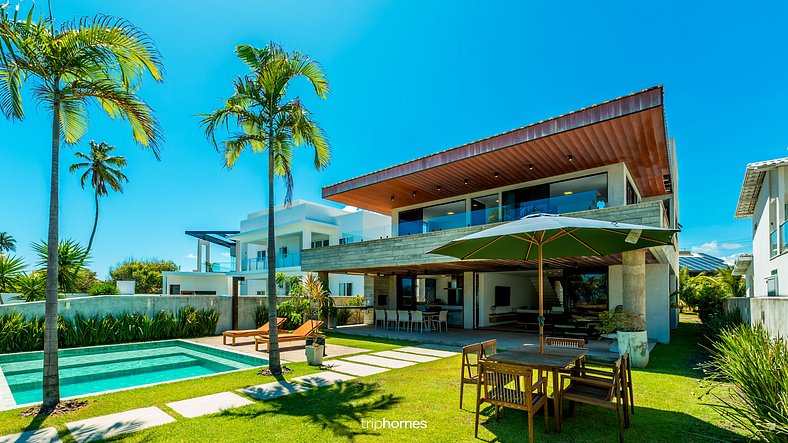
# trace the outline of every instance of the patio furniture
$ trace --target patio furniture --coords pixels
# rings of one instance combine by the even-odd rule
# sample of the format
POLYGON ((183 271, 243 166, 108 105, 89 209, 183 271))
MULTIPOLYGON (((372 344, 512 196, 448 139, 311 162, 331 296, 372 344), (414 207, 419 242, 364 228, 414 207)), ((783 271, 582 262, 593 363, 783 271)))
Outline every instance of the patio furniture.
MULTIPOLYGON (((253 337, 257 335, 263 335, 268 333, 270 328, 270 322, 268 322, 256 329, 242 330, 227 330, 222 333, 223 339, 223 344, 227 346, 227 338, 231 338, 232 346, 236 346, 236 338, 253 337)), ((277 317, 277 327, 281 327, 287 320, 287 318, 283 318, 277 317)))
POLYGON ((501 407, 521 410, 527 412, 528 420, 529 442, 533 443, 533 416, 540 408, 544 408, 545 431, 549 433, 549 414, 547 408, 547 378, 540 375, 534 380, 534 370, 529 367, 492 362, 482 359, 479 364, 479 376, 477 380, 477 390, 475 435, 478 439, 478 432, 480 405, 484 403, 491 403, 494 408, 496 420, 499 420, 499 411, 501 407))
MULTIPOLYGON (((622 359, 621 366, 622 389, 625 391, 624 395, 628 397, 630 409, 630 413, 634 414, 635 411, 633 393, 633 385, 631 371, 631 362, 629 352, 627 352, 620 358, 622 359)), ((595 366, 603 366, 612 369, 615 364, 598 363, 594 362, 595 366)))
POLYGON ((439 316, 439 312, 422 312, 423 317, 427 323, 427 329, 429 330, 433 330, 433 326, 437 320, 438 316, 439 316))
POLYGON ((405 326, 406 331, 410 324, 409 311, 397 310, 396 312, 397 324, 397 328, 395 329, 399 330, 401 324, 402 324, 406 325, 405 326))
POLYGON ((559 394, 560 399, 557 417, 564 415, 561 407, 565 399, 571 401, 569 415, 573 414, 574 403, 579 402, 616 410, 617 414, 619 438, 620 442, 624 443, 623 428, 629 426, 629 420, 628 399, 622 387, 622 358, 618 358, 612 368, 611 372, 584 369, 583 375, 562 375, 559 394), (622 427, 622 398, 623 400, 623 408, 624 422, 622 427), (570 382, 568 386, 564 386, 566 381, 570 382))
MULTIPOLYGON (((291 333, 287 334, 278 334, 278 340, 280 343, 294 341, 305 340, 311 336, 322 326, 323 322, 316 320, 309 320, 291 333)), ((259 345, 262 343, 266 344, 266 348, 267 350, 270 343, 270 337, 266 335, 262 335, 255 337, 255 350, 260 352, 259 345)))
POLYGON ((375 318, 375 323, 374 328, 377 329, 378 323, 381 323, 383 328, 385 329, 386 325, 386 320, 385 311, 381 309, 376 309, 374 310, 375 318))
POLYGON ((424 317, 422 311, 412 311, 410 314, 411 318, 410 319, 410 330, 413 330, 415 325, 418 325, 420 329, 420 332, 424 332, 425 326, 428 331, 429 329, 429 325, 427 321, 424 317))
POLYGON ((482 349, 482 355, 484 359, 488 356, 496 354, 497 350, 497 342, 496 338, 491 340, 488 340, 481 343, 482 349))
POLYGON ((460 389, 460 407, 462 410, 464 385, 467 384, 476 384, 478 380, 478 365, 479 361, 482 357, 482 347, 481 343, 468 345, 463 347, 462 351, 460 389))
POLYGON ((385 330, 389 328, 389 324, 393 322, 394 326, 392 327, 396 328, 397 326, 397 312, 394 310, 386 310, 385 313, 386 322, 386 326, 385 330))
POLYGON ((432 323, 440 333, 443 329, 444 325, 448 333, 448 310, 442 310, 436 314, 438 315, 433 315, 432 323))
MULTIPOLYGON (((558 337, 550 337, 546 339, 546 346, 561 348, 571 348, 580 349, 585 348, 586 341, 585 339, 581 339, 558 337)), ((580 366, 585 368, 585 355, 579 359, 580 366)))
MULTIPOLYGON (((531 350, 524 350, 504 351, 490 355, 484 357, 488 360, 510 364, 526 366, 541 371, 547 371, 552 374, 553 393, 553 400, 554 410, 558 411, 560 404, 558 393, 560 389, 559 382, 559 371, 563 371, 575 365, 580 358, 585 356, 587 349, 558 348, 546 348, 543 353, 539 353, 537 349, 531 350)), ((557 412, 554 427, 556 432, 560 432, 561 424, 561 417, 557 412)))

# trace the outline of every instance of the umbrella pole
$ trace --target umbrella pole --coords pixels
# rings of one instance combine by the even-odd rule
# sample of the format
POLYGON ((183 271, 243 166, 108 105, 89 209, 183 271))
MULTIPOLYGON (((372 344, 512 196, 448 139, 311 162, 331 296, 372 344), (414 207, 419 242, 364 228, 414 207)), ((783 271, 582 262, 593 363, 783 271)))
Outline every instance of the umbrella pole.
POLYGON ((538 320, 539 328, 539 352, 543 354, 544 348, 544 321, 543 298, 543 269, 542 246, 541 241, 538 245, 538 290, 539 316, 538 320))

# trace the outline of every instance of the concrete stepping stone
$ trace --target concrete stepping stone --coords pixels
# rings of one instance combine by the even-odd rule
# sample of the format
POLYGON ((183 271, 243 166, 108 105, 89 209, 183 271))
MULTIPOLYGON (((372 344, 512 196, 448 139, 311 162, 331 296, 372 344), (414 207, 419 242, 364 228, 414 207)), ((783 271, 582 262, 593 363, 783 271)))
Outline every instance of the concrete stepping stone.
POLYGON ((57 430, 51 427, 41 429, 3 436, 0 436, 0 443, 61 443, 57 430))
POLYGON ((411 362, 386 358, 372 355, 359 355, 357 356, 345 357, 344 360, 365 364, 373 365, 392 369, 402 368, 417 364, 415 362, 411 362))
POLYGON ((187 419, 220 412, 227 409, 249 405, 255 403, 247 399, 231 392, 224 392, 216 394, 208 395, 180 401, 165 404, 187 419))
POLYGON ((295 393, 298 393, 310 390, 311 388, 298 384, 285 381, 277 381, 269 383, 253 386, 247 388, 239 389, 237 391, 259 400, 268 400, 295 393))
POLYGON ((13 394, 7 382, 3 372, 0 367, 0 411, 5 410, 14 409, 17 405, 13 396, 13 394))
POLYGON ((371 354, 372 355, 389 358, 402 360, 415 362, 419 363, 428 362, 439 360, 439 358, 435 357, 422 355, 405 353, 393 351, 382 351, 371 354))
POLYGON ((329 386, 339 382, 353 380, 355 377, 348 375, 335 372, 326 371, 324 372, 293 378, 293 380, 319 387, 329 386))
POLYGON ((453 352, 435 349, 420 347, 404 347, 393 350, 395 351, 430 356, 443 358, 458 355, 458 352, 453 352))
POLYGON ((173 422, 176 420, 157 407, 147 407, 114 414, 77 421, 66 424, 73 438, 80 443, 106 439, 115 436, 173 422))
POLYGON ((324 366, 329 370, 343 373, 355 376, 368 376, 388 371, 389 369, 355 363, 339 360, 331 360, 324 362, 324 366))

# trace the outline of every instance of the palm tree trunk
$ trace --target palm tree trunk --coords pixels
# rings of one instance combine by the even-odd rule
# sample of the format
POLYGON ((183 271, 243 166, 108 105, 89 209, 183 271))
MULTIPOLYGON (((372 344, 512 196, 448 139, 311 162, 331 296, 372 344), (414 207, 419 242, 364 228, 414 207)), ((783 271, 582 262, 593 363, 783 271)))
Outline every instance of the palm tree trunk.
POLYGON ((273 375, 278 375, 282 373, 281 367, 278 340, 277 316, 276 309, 277 304, 276 283, 276 263, 275 232, 274 227, 275 223, 274 214, 274 156, 272 142, 273 134, 269 132, 268 163, 268 231, 267 256, 268 271, 267 274, 267 297, 269 316, 269 333, 270 341, 268 345, 269 361, 269 369, 273 375))
POLYGON ((95 200, 95 213, 94 222, 86 252, 87 252, 86 256, 90 252, 96 231, 99 215, 99 198, 98 191, 94 192, 95 200))
POLYGON ((60 402, 58 360, 58 333, 57 324, 58 302, 58 255, 59 183, 58 179, 59 173, 60 107, 59 89, 55 86, 54 91, 51 154, 52 155, 49 218, 48 232, 45 316, 43 372, 43 406, 50 409, 60 402))

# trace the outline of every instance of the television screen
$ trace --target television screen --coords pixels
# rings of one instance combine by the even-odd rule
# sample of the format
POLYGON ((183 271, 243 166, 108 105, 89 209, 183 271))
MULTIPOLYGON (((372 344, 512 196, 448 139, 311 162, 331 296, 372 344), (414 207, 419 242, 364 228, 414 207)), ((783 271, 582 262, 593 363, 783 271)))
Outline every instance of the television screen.
POLYGON ((499 307, 504 306, 510 306, 510 298, 511 300, 510 291, 510 287, 502 286, 495 286, 495 306, 499 307))

